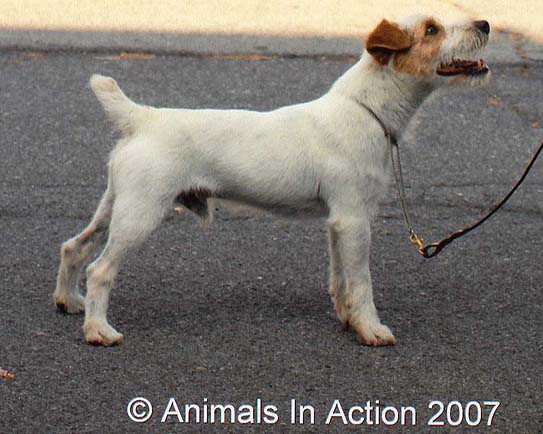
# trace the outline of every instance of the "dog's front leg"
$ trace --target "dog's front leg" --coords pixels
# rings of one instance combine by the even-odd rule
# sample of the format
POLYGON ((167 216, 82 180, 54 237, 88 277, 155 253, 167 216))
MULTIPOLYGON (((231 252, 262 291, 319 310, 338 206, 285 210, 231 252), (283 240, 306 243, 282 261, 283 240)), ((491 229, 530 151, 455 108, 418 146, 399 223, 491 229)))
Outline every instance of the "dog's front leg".
POLYGON ((370 229, 370 221, 367 215, 354 216, 348 215, 336 215, 330 223, 331 234, 337 237, 335 243, 345 278, 345 286, 340 299, 336 294, 336 307, 339 300, 340 302, 337 312, 340 319, 345 325, 346 321, 356 332, 362 344, 379 346, 395 344, 395 339, 389 328, 380 322, 373 300, 373 295, 369 263, 369 256, 371 236, 370 229))
POLYGON ((345 329, 349 329, 349 310, 347 309, 345 297, 346 293, 346 286, 345 277, 340 255, 338 243, 339 243, 339 235, 333 223, 328 225, 329 241, 329 253, 330 257, 329 278, 329 293, 332 299, 338 318, 345 329))

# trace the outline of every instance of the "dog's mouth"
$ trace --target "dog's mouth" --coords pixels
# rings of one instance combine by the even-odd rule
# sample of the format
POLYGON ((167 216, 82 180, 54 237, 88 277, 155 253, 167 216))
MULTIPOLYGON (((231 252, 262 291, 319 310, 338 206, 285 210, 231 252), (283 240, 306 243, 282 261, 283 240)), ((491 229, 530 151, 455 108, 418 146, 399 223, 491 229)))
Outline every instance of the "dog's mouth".
POLYGON ((484 75, 489 72, 489 68, 487 64, 481 59, 476 61, 474 60, 468 60, 454 59, 448 63, 442 63, 437 67, 436 72, 438 75, 445 76, 455 76, 460 75, 475 76, 484 75))

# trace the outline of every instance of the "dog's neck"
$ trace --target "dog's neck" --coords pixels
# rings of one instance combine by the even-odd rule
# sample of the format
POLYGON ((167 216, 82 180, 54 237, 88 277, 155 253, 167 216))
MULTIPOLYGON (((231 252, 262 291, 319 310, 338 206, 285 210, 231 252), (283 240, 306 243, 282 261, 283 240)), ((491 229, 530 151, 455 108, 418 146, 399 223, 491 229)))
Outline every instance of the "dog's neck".
POLYGON ((396 73, 374 61, 368 53, 364 53, 360 61, 352 67, 334 83, 330 91, 332 93, 337 92, 359 104, 362 110, 368 106, 387 128, 393 133, 397 135, 404 131, 409 121, 421 104, 434 89, 432 84, 406 74, 396 73))

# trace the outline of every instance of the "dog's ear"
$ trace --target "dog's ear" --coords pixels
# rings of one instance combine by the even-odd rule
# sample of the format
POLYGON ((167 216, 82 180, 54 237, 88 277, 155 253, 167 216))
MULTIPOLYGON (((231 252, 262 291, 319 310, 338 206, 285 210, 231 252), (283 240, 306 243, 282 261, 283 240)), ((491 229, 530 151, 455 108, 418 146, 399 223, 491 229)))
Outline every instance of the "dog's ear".
POLYGON ((366 41, 366 49, 379 63, 383 65, 387 64, 391 56, 396 52, 406 50, 410 48, 412 44, 411 38, 395 24, 383 19, 380 23, 369 35, 366 41))

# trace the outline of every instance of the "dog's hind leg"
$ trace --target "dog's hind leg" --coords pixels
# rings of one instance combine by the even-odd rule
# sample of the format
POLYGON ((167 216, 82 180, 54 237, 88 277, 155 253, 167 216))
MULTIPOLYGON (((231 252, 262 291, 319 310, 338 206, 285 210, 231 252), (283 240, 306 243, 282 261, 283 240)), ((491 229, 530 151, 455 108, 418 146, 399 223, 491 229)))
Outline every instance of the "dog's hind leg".
POLYGON ((371 237, 369 217, 362 214, 355 216, 349 215, 340 215, 333 219, 333 226, 337 234, 337 245, 346 280, 345 294, 342 301, 342 305, 348 312, 348 320, 351 326, 356 332, 361 343, 368 345, 391 345, 395 343, 395 339, 389 328, 380 322, 373 300, 373 294, 371 278, 369 267, 369 253, 371 237))
POLYGON ((59 310, 70 314, 81 313, 84 309, 84 299, 79 290, 80 271, 82 267, 88 260, 96 249, 102 245, 106 238, 111 216, 113 195, 109 186, 102 198, 93 218, 88 226, 79 234, 63 243, 60 256, 61 260, 57 276, 56 288, 54 294, 54 301, 59 310))
POLYGON ((107 314, 110 291, 122 261, 128 250, 137 246, 147 239, 153 230, 159 225, 172 203, 155 198, 149 193, 144 193, 144 197, 131 197, 119 195, 115 199, 107 243, 101 255, 87 267, 87 294, 85 300, 85 318, 83 329, 86 341, 91 344, 108 346, 120 343, 124 336, 118 332, 107 322, 107 314))

